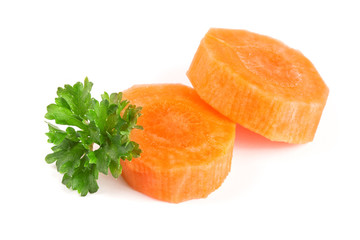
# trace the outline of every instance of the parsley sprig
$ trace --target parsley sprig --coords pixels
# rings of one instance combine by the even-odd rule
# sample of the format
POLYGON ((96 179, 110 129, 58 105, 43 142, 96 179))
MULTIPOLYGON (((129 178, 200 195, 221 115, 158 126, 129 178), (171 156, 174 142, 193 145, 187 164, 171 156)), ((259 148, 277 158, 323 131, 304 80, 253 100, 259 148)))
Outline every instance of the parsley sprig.
POLYGON ((55 104, 51 104, 47 106, 47 111, 45 118, 49 120, 55 120, 55 124, 65 125, 69 126, 63 131, 54 124, 48 123, 49 131, 46 135, 48 136, 48 142, 53 143, 53 153, 48 154, 45 159, 48 164, 56 162, 57 171, 63 174, 62 183, 66 185, 69 189, 77 190, 82 196, 86 196, 88 192, 93 193, 99 189, 97 182, 99 171, 107 176, 109 169, 114 178, 118 178, 122 170, 120 159, 126 160, 131 160, 140 156, 141 150, 138 144, 130 140, 129 135, 133 128, 142 129, 137 123, 137 119, 141 114, 141 107, 137 107, 129 104, 128 100, 122 100, 122 93, 102 94, 100 102, 91 97, 90 92, 94 83, 89 82, 88 78, 85 78, 84 83, 78 82, 72 86, 67 84, 62 88, 58 88, 55 104))

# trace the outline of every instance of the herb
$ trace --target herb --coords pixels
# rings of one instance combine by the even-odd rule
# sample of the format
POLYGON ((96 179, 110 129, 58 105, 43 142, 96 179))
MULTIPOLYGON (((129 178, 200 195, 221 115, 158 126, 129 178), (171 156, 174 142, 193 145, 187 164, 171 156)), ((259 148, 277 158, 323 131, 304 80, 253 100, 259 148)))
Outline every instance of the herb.
POLYGON ((48 164, 56 162, 57 171, 63 174, 62 183, 66 185, 69 189, 77 190, 82 196, 86 196, 88 192, 93 193, 99 189, 97 182, 99 171, 107 176, 109 169, 114 178, 118 178, 122 170, 120 159, 126 160, 131 160, 140 156, 141 150, 138 144, 129 139, 130 132, 135 128, 142 129, 142 127, 137 124, 137 120, 140 115, 141 107, 137 107, 129 104, 128 100, 122 100, 122 93, 113 93, 109 96, 106 92, 101 95, 102 100, 100 102, 91 97, 90 91, 93 85, 86 76, 84 83, 78 82, 74 86, 66 85, 62 88, 58 88, 55 104, 51 104, 47 106, 47 111, 45 118, 51 120, 55 120, 55 124, 65 125, 69 126, 63 131, 55 125, 48 123, 49 131, 46 135, 48 136, 48 142, 55 144, 52 148, 53 152, 47 155, 45 159, 48 164))

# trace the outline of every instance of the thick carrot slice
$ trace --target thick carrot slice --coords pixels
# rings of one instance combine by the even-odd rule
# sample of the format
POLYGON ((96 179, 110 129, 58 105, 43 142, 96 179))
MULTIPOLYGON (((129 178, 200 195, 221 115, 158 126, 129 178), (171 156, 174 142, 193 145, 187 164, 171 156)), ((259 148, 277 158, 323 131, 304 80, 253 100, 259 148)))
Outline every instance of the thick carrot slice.
POLYGON ((131 161, 122 161, 123 170, 122 175, 126 182, 134 189, 154 198, 164 201, 178 203, 186 200, 205 197, 219 187, 227 176, 230 169, 235 133, 235 123, 226 118, 213 109, 201 99, 192 88, 179 84, 156 84, 152 85, 137 85, 123 92, 124 98, 130 100, 132 104, 143 106, 142 115, 138 120, 138 124, 143 126, 144 130, 138 130, 134 129, 131 133, 131 140, 139 143, 143 152, 140 157, 131 161))
POLYGON ((274 141, 280 141, 292 143, 305 143, 313 140, 324 107, 328 96, 328 88, 311 62, 300 52, 287 46, 281 42, 272 38, 243 30, 215 29, 210 29, 202 40, 189 69, 187 75, 199 96, 221 113, 241 125, 274 141))

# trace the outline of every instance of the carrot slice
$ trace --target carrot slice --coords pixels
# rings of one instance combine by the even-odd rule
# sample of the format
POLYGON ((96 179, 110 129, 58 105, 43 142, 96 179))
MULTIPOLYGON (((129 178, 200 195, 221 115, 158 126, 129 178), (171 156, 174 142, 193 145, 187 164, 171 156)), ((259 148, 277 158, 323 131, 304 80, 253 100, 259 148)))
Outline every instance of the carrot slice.
POLYGON ((210 29, 202 40, 189 69, 187 75, 200 97, 221 113, 241 125, 274 141, 281 141, 291 143, 305 143, 313 140, 319 122, 329 93, 328 88, 311 62, 300 52, 287 46, 281 42, 272 38, 243 30, 217 29, 210 29))
POLYGON ((230 170, 235 134, 235 123, 220 114, 203 101, 192 88, 179 84, 153 84, 151 85, 137 85, 123 92, 123 96, 133 104, 143 106, 142 115, 138 120, 138 124, 143 126, 144 130, 135 129, 130 133, 131 140, 139 143, 143 152, 139 158, 121 162, 123 169, 122 175, 126 182, 134 189, 154 198, 164 201, 176 203, 195 198, 204 198, 220 186, 230 170))

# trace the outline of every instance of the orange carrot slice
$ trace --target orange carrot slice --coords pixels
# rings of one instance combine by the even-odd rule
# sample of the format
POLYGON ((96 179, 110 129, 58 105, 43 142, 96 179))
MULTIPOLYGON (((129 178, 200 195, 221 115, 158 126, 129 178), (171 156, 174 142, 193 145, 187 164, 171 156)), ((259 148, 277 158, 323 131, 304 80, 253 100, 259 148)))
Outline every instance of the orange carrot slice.
POLYGON ((221 113, 241 125, 274 141, 280 141, 292 143, 305 143, 313 140, 319 122, 328 96, 328 88, 311 62, 300 52, 287 46, 281 42, 272 38, 243 30, 217 29, 210 29, 202 40, 189 69, 187 75, 200 97, 221 113))
POLYGON ((235 134, 235 123, 226 118, 213 109, 201 99, 192 88, 179 84, 154 84, 152 85, 137 85, 123 92, 123 96, 133 104, 143 106, 142 115, 138 120, 138 124, 143 126, 144 130, 133 129, 130 136, 132 140, 140 144, 142 151, 141 157, 128 161, 121 161, 123 169, 122 175, 125 180, 132 188, 149 196, 164 201, 176 203, 195 198, 204 198, 220 186, 230 170, 235 134))

